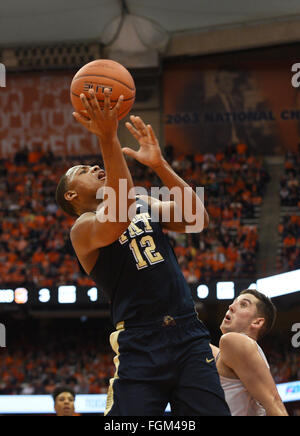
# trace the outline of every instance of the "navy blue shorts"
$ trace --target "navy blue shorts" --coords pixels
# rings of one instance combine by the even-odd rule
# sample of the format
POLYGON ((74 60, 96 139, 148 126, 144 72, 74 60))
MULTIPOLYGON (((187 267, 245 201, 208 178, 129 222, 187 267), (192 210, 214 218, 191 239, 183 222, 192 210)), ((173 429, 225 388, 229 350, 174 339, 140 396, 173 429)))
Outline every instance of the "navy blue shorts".
POLYGON ((169 402, 173 416, 230 416, 230 412, 225 399, 209 343, 209 334, 202 322, 198 320, 196 314, 183 317, 165 317, 162 321, 149 325, 124 327, 123 323, 119 323, 116 331, 111 334, 110 339, 111 345, 116 355, 114 359, 116 370, 114 377, 110 380, 105 415, 110 416, 163 416, 169 402))

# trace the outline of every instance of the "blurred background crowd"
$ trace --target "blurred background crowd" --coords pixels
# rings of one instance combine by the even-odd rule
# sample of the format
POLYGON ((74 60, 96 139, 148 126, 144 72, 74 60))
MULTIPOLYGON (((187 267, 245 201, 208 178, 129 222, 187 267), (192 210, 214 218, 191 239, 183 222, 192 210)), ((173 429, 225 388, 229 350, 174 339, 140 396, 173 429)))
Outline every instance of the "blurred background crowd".
MULTIPOLYGON (((102 320, 77 321, 71 320, 67 323, 60 319, 56 323, 28 321, 21 323, 19 331, 15 331, 6 349, 2 350, 0 356, 0 395, 23 394, 51 394, 56 385, 67 385, 80 394, 106 394, 110 378, 114 375, 113 353, 109 345, 108 338, 113 329, 107 321, 102 320)), ((262 345, 269 362, 272 374, 276 383, 300 380, 300 357, 286 340, 284 336, 276 335, 264 338, 262 345)))
MULTIPOLYGON (((68 283, 72 283, 83 286, 94 283, 85 275, 74 257, 69 238, 69 230, 74 221, 57 208, 55 201, 55 191, 59 174, 61 175, 70 167, 77 164, 101 164, 98 156, 79 156, 55 158, 51 152, 45 153, 38 149, 30 152, 25 149, 17 153, 13 159, 2 159, 0 173, 0 270, 2 285, 13 283, 33 283, 46 287, 68 283)), ((269 180, 270 176, 263 164, 263 160, 247 153, 247 147, 236 146, 215 154, 182 155, 174 159, 172 149, 168 148, 166 157, 177 173, 193 187, 204 187, 206 208, 211 218, 209 228, 202 234, 177 234, 169 232, 170 241, 173 245, 184 275, 189 283, 202 280, 207 282, 216 278, 248 277, 256 273, 256 256, 259 249, 257 225, 250 225, 246 222, 255 216, 256 208, 261 205, 265 187, 269 180)), ((150 191, 150 186, 160 186, 160 182, 152 171, 139 164, 131 163, 130 167, 136 185, 145 187, 150 191)))
MULTIPOLYGON (((179 234, 168 232, 182 271, 188 283, 208 282, 215 279, 232 279, 236 277, 254 277, 256 273, 256 259, 259 248, 257 225, 250 224, 263 201, 265 189, 272 177, 265 168, 263 160, 249 153, 245 144, 239 144, 214 154, 181 155, 174 158, 172 147, 165 149, 165 156, 176 172, 194 188, 202 185, 205 189, 205 202, 210 218, 210 226, 201 234, 179 234)), ((88 156, 56 157, 51 153, 44 153, 37 147, 35 151, 21 150, 11 159, 2 159, 0 173, 0 271, 3 285, 14 283, 25 285, 33 283, 37 285, 49 287, 67 283, 87 286, 95 284, 83 271, 76 259, 69 238, 69 230, 74 221, 57 208, 55 201, 55 191, 59 174, 63 174, 69 167, 79 164, 102 164, 100 156, 88 156)), ((109 327, 105 325, 106 332, 86 328, 83 322, 79 328, 66 330, 63 325, 63 336, 58 328, 49 335, 46 328, 37 334, 25 329, 0 356, 0 394, 46 394, 51 392, 57 384, 64 383, 70 385, 78 393, 106 393, 109 379, 114 374, 113 355, 108 345, 109 327)), ((285 342, 271 337, 266 343, 266 352, 276 384, 300 379, 300 359, 285 342)), ((300 233, 300 216, 285 216, 278 230, 283 242, 283 264, 287 270, 295 268, 299 261, 300 233)), ((292 206, 299 208, 299 157, 290 153, 286 155, 285 173, 278 193, 284 206, 282 191, 287 190, 293 192, 294 200, 292 206)), ((160 182, 154 172, 135 162, 128 161, 136 186, 142 186, 150 190, 151 186, 160 186, 160 182)))

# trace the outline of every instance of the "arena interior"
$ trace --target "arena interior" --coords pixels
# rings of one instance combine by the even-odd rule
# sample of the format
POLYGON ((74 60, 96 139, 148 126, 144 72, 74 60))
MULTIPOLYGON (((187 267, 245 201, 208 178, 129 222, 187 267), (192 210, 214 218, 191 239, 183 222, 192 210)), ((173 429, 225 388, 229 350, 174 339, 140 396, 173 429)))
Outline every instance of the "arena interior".
MULTIPOLYGON (((1 6, 0 27, 0 297, 0 415, 50 415, 54 413, 51 394, 58 385, 70 385, 78 397, 76 415, 102 415, 109 382, 115 370, 108 338, 113 329, 108 300, 84 272, 76 258, 69 237, 69 230, 74 221, 58 208, 54 198, 59 177, 70 167, 79 164, 102 164, 97 139, 74 120, 70 97, 70 84, 75 73, 85 64, 96 59, 114 59, 128 68, 136 83, 136 98, 130 114, 139 115, 155 129, 165 157, 179 175, 193 187, 204 187, 205 205, 210 217, 209 227, 199 234, 168 233, 182 271, 190 287, 199 317, 209 329, 213 343, 217 345, 221 334, 219 327, 228 306, 241 290, 253 287, 269 294, 279 311, 274 329, 261 343, 269 362, 272 374, 290 416, 300 416, 300 299, 300 76, 300 5, 298 1, 282 2, 275 0, 243 2, 237 0, 219 1, 165 1, 149 0, 46 2, 29 1, 7 2, 1 6)), ((150 169, 128 158, 128 163, 136 186, 160 186, 160 181, 150 169)), ((136 146, 125 127, 129 115, 119 122, 119 136, 122 146, 136 146)))

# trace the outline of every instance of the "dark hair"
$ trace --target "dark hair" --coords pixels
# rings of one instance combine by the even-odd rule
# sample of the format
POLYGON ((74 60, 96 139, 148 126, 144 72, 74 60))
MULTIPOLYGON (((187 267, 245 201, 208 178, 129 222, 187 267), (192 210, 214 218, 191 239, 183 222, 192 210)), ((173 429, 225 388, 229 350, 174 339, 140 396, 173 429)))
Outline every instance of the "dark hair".
POLYGON ((73 217, 78 217, 78 214, 76 213, 74 208, 70 201, 67 201, 64 196, 64 195, 68 190, 69 188, 68 183, 68 179, 66 173, 61 177, 61 178, 57 186, 55 198, 58 205, 64 212, 73 217))
POLYGON ((64 392, 70 393, 73 397, 75 400, 75 394, 74 390, 70 388, 67 386, 60 386, 56 388, 55 388, 52 394, 52 396, 55 403, 57 396, 64 392))
POLYGON ((277 314, 277 310, 270 298, 258 291, 254 289, 247 289, 240 292, 240 295, 245 294, 251 294, 259 300, 256 305, 258 313, 262 316, 265 320, 264 324, 259 333, 259 340, 265 335, 270 332, 270 331, 274 326, 277 314))

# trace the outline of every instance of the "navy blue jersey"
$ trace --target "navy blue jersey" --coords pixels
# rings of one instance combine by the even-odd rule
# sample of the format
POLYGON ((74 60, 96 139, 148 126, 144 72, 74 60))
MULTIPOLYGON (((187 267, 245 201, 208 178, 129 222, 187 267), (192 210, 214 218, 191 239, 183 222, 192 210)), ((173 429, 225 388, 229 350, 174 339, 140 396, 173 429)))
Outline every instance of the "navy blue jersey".
POLYGON ((99 249, 99 255, 90 275, 99 289, 105 293, 111 304, 112 318, 114 325, 122 321, 134 325, 157 321, 167 314, 174 317, 195 312, 194 304, 189 287, 180 269, 174 252, 167 237, 163 232, 160 223, 152 221, 148 204, 138 198, 136 203, 137 213, 127 230, 113 243, 108 246, 99 249))

